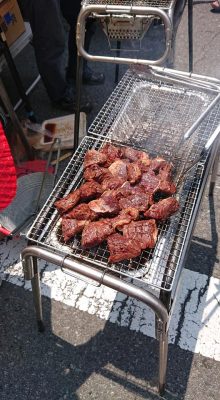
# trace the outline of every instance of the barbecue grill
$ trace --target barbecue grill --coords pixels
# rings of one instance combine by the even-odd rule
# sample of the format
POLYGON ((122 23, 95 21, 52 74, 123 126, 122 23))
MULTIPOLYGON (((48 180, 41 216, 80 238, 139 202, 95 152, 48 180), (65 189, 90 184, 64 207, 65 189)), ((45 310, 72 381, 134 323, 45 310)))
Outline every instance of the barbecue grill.
POLYGON ((27 234, 29 245, 22 253, 23 266, 26 279, 31 279, 39 329, 43 329, 39 274, 37 262, 38 258, 51 262, 61 267, 63 271, 79 278, 85 277, 100 285, 105 285, 142 301, 156 313, 156 336, 159 341, 160 350, 159 361, 159 392, 164 392, 168 346, 168 327, 180 274, 189 245, 200 203, 210 170, 214 162, 217 146, 213 146, 214 141, 218 140, 220 117, 220 81, 214 79, 156 67, 128 70, 95 119, 90 128, 87 136, 83 139, 49 198, 27 234), (137 149, 143 149, 153 156, 159 155, 172 162, 175 168, 174 177, 178 188, 177 193, 180 203, 180 211, 168 221, 159 225, 159 234, 155 249, 143 251, 140 257, 115 264, 108 264, 109 253, 105 244, 90 250, 82 250, 78 236, 66 245, 63 241, 60 229, 60 217, 54 205, 55 201, 80 186, 83 179, 82 163, 87 149, 99 149, 107 142, 122 146, 131 146, 137 149), (200 160, 194 165, 196 159, 200 160))

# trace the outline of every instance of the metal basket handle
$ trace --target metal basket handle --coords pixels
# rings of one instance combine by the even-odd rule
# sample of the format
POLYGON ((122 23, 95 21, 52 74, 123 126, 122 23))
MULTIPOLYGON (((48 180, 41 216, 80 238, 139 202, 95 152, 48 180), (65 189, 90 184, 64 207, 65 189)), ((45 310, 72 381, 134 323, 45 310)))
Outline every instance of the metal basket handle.
POLYGON ((171 50, 172 38, 172 23, 166 12, 161 9, 155 7, 121 6, 92 5, 88 6, 83 6, 79 14, 77 23, 76 40, 77 45, 79 54, 83 57, 89 61, 104 62, 108 62, 120 64, 133 64, 154 65, 158 65, 164 63, 169 56, 171 50), (161 18, 164 23, 165 28, 166 48, 162 57, 157 60, 146 60, 134 58, 121 57, 105 56, 92 55, 87 52, 84 48, 85 30, 86 20, 90 15, 95 13, 96 17, 103 18, 103 14, 109 13, 110 14, 126 14, 137 15, 145 17, 154 16, 161 18))

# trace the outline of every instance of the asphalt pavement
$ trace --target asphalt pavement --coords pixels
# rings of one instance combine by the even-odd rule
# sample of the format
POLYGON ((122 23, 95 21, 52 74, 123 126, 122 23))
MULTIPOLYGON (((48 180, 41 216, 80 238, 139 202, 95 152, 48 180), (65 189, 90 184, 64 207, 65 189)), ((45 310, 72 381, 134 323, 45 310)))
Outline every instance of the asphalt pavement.
MULTIPOLYGON (((0 241, 0 252, 1 268, 4 273, 4 280, 0 290, 0 400, 93 400, 140 400, 145 399, 154 400, 159 399, 156 390, 158 367, 158 344, 154 336, 154 318, 147 308, 127 297, 103 288, 96 288, 76 280, 62 276, 60 270, 49 264, 42 262, 41 269, 43 300, 43 309, 46 331, 38 334, 29 282, 24 282, 19 256, 26 243, 24 238, 0 241)), ((185 268, 170 328, 167 382, 167 387, 164 398, 168 400, 218 400, 220 388, 220 278, 218 233, 220 224, 220 175, 218 174, 214 196, 209 198, 207 188, 201 207, 185 268)), ((209 4, 202 3, 194 6, 194 72, 220 78, 220 14, 211 14, 209 4)), ((106 80, 103 86, 83 87, 92 99, 93 111, 88 117, 88 125, 91 123, 115 86, 115 65, 94 63, 94 69, 105 72, 106 80)), ((42 82, 40 82, 30 96, 31 103, 39 121, 66 114, 51 106, 42 82)), ((187 71, 188 64, 187 9, 186 8, 177 33, 175 68, 187 71)), ((33 49, 30 44, 17 58, 16 62, 26 88, 37 74, 33 49)), ((151 28, 148 49, 150 56, 160 51, 163 42, 160 38, 162 27, 156 25, 151 28)), ((19 99, 7 69, 3 74, 4 81, 14 103, 19 99)), ((105 51, 103 44, 104 39, 101 32, 97 31, 93 41, 93 49, 101 53, 105 51)), ((19 109, 19 118, 25 118, 25 110, 19 109)), ((120 77, 124 74, 127 67, 120 67, 120 77)))

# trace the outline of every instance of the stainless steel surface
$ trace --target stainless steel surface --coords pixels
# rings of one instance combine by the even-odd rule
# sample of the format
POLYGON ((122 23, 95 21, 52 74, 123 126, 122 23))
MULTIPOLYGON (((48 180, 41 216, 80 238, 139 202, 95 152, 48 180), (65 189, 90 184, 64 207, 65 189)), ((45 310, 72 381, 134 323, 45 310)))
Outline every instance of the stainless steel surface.
POLYGON ((124 63, 129 64, 135 64, 154 65, 161 64, 167 60, 170 54, 171 50, 173 34, 172 27, 172 20, 175 2, 174 0, 170 2, 170 7, 161 8, 157 6, 147 5, 143 2, 130 2, 116 3, 101 2, 93 4, 84 2, 78 17, 77 25, 76 40, 79 54, 86 59, 92 61, 111 62, 120 64, 124 63), (136 58, 90 55, 84 48, 85 28, 87 18, 92 17, 101 21, 105 31, 110 41, 112 37, 119 40, 124 39, 141 39, 149 26, 147 19, 157 18, 161 19, 164 25, 165 41, 166 43, 164 52, 158 60, 149 60, 136 58))
POLYGON ((39 331, 44 331, 42 309, 42 305, 40 287, 40 279, 37 261, 38 257, 68 270, 89 278, 97 282, 141 301, 152 309, 156 315, 158 328, 157 333, 157 337, 159 341, 159 367, 158 388, 160 393, 163 393, 165 386, 167 364, 168 342, 168 323, 169 317, 167 309, 160 299, 153 294, 128 282, 122 280, 118 277, 108 273, 103 273, 88 262, 86 266, 83 261, 78 261, 77 263, 65 256, 63 257, 60 255, 37 246, 29 246, 23 250, 21 256, 26 278, 31 280, 36 314, 39 331))
POLYGON ((174 2, 173 0, 83 0, 82 3, 83 6, 89 5, 93 5, 95 4, 109 6, 109 5, 114 6, 114 5, 123 6, 141 6, 146 7, 151 6, 149 7, 167 8, 167 9, 171 7, 174 2))
POLYGON ((203 158, 193 171, 187 176, 183 185, 178 189, 178 195, 180 202, 180 212, 159 226, 159 235, 155 249, 144 251, 139 258, 113 265, 108 263, 109 254, 105 244, 93 249, 85 251, 81 248, 79 238, 75 237, 68 245, 63 242, 60 227, 60 219, 58 213, 53 205, 56 199, 64 196, 82 183, 82 164, 86 151, 91 148, 100 148, 107 140, 122 145, 128 145, 147 150, 152 156, 161 155, 174 164, 175 168, 175 179, 177 179, 182 170, 200 154, 209 138, 220 122, 220 105, 216 105, 204 119, 192 137, 183 145, 179 146, 186 131, 218 94, 216 90, 210 91, 205 85, 203 91, 200 84, 197 90, 192 78, 188 78, 190 83, 187 87, 186 79, 178 84, 169 82, 163 81, 163 76, 158 80, 149 72, 148 80, 140 78, 134 71, 128 71, 98 115, 88 132, 90 136, 85 138, 81 143, 47 202, 26 236, 33 242, 64 255, 68 255, 85 264, 89 263, 105 271, 106 269, 118 274, 121 278, 126 277, 133 278, 134 282, 141 281, 146 284, 168 291, 172 290, 176 272, 181 265, 181 256, 191 225, 191 221, 206 171, 206 164, 210 153, 205 153, 203 158))
POLYGON ((28 246, 23 250, 21 255, 24 268, 24 270, 30 268, 30 257, 34 260, 33 264, 36 268, 36 259, 38 258, 43 259, 56 265, 61 266, 91 279, 97 282, 114 289, 122 293, 124 293, 141 301, 149 306, 155 313, 160 321, 166 326, 168 322, 168 313, 161 300, 152 293, 148 292, 141 288, 136 286, 128 281, 122 280, 113 274, 111 274, 107 271, 104 275, 103 272, 96 268, 88 261, 87 265, 84 264, 83 259, 76 262, 72 259, 68 257, 63 258, 63 256, 59 254, 37 246, 28 246))

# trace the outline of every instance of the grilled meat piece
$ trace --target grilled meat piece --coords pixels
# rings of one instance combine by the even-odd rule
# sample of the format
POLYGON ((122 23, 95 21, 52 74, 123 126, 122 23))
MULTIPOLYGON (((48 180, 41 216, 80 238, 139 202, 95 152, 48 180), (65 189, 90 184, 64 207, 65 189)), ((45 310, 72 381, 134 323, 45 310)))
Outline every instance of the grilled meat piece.
POLYGON ((106 166, 110 166, 116 159, 118 159, 122 158, 122 153, 121 148, 113 145, 109 143, 108 143, 103 146, 103 148, 99 151, 107 156, 107 160, 105 164, 106 166))
POLYGON ((88 168, 90 166, 95 164, 102 165, 106 162, 107 158, 105 154, 98 151, 94 149, 90 150, 88 150, 85 155, 84 160, 84 164, 83 162, 84 169, 88 168))
POLYGON ((110 190, 115 189, 116 189, 122 186, 125 181, 122 178, 118 177, 108 177, 104 179, 101 185, 103 192, 110 189, 110 190))
POLYGON ((158 177, 153 170, 149 170, 149 171, 143 174, 141 178, 140 185, 140 186, 144 188, 146 192, 150 193, 154 193, 156 189, 157 189, 159 185, 159 181, 160 181, 158 177))
POLYGON ((122 210, 119 214, 119 215, 114 218, 111 219, 111 221, 112 225, 115 230, 122 230, 123 226, 128 224, 133 220, 137 220, 139 216, 139 212, 137 209, 133 208, 127 208, 129 209, 122 210))
POLYGON ((141 248, 139 243, 138 240, 130 239, 126 238, 118 233, 116 233, 108 237, 107 241, 108 247, 110 254, 110 256, 108 260, 110 263, 114 263, 118 262, 132 258, 139 256, 141 253, 141 248))
POLYGON ((81 203, 70 211, 69 213, 65 214, 64 214, 63 218, 70 219, 82 220, 86 220, 91 221, 97 218, 97 214, 92 211, 87 203, 81 203))
POLYGON ((63 218, 61 226, 62 226, 62 234, 65 242, 69 241, 72 237, 78 233, 80 233, 82 232, 84 227, 90 222, 85 220, 80 220, 63 218))
POLYGON ((142 172, 146 172, 149 168, 151 164, 151 159, 150 159, 148 154, 145 152, 141 152, 143 151, 139 152, 138 164, 142 172))
POLYGON ((61 199, 56 201, 54 204, 60 213, 61 214, 62 214, 70 210, 71 209, 80 201, 81 193, 80 189, 76 189, 76 190, 72 192, 68 195, 65 197, 61 199))
POLYGON ((131 161, 137 161, 139 159, 140 155, 140 151, 137 150, 133 148, 129 147, 124 147, 122 148, 123 154, 123 158, 126 158, 130 160, 131 161))
POLYGON ((172 181, 160 180, 160 181, 159 185, 155 193, 158 192, 164 193, 165 195, 170 196, 176 193, 176 186, 172 181))
POLYGON ((137 183, 140 179, 142 175, 142 171, 141 171, 140 167, 137 162, 131 162, 133 163, 129 163, 127 166, 128 182, 129 180, 131 184, 133 184, 137 183))
POLYGON ((121 198, 119 201, 119 205, 121 209, 132 208, 134 208, 141 212, 146 211, 149 205, 149 195, 141 190, 137 190, 136 193, 130 195, 125 198, 121 198))
POLYGON ((84 184, 79 188, 81 193, 80 198, 81 196, 81 200, 88 200, 99 197, 102 193, 103 191, 100 184, 94 181, 89 181, 84 184))
POLYGON ((108 168, 100 167, 99 165, 95 164, 85 169, 83 176, 86 181, 89 181, 94 180, 98 182, 102 182, 102 181, 106 176, 110 176, 110 172, 109 172, 108 168))
POLYGON ((140 185, 142 188, 143 186, 146 191, 146 192, 153 195, 159 192, 160 192, 169 196, 175 193, 176 191, 176 187, 174 183, 170 180, 167 180, 161 179, 160 172, 157 176, 154 171, 150 169, 149 171, 143 174, 141 178, 140 185))
POLYGON ((128 239, 132 240, 137 240, 141 249, 154 248, 156 243, 158 232, 158 231, 155 220, 153 219, 149 219, 151 220, 143 221, 133 221, 129 224, 124 226, 123 231, 123 236, 128 239))
POLYGON ((153 218, 157 220, 165 220, 177 211, 178 211, 179 207, 179 203, 175 198, 171 197, 169 197, 169 198, 161 200, 157 203, 153 204, 143 215, 147 218, 153 218))
POLYGON ((127 173, 127 163, 125 161, 121 160, 117 160, 113 162, 108 169, 114 177, 118 177, 124 180, 124 182, 127 181, 128 176, 127 173))
POLYGON ((114 229, 109 219, 104 219, 99 221, 91 222, 87 225, 85 227, 82 233, 82 236, 81 243, 84 248, 90 248, 98 245, 102 243, 110 235, 114 232, 114 229))
POLYGON ((116 198, 110 193, 111 194, 106 193, 106 194, 99 198, 99 199, 89 202, 89 208, 94 212, 100 215, 101 216, 108 215, 108 216, 112 215, 116 215, 119 213, 120 209, 119 204, 116 198))

